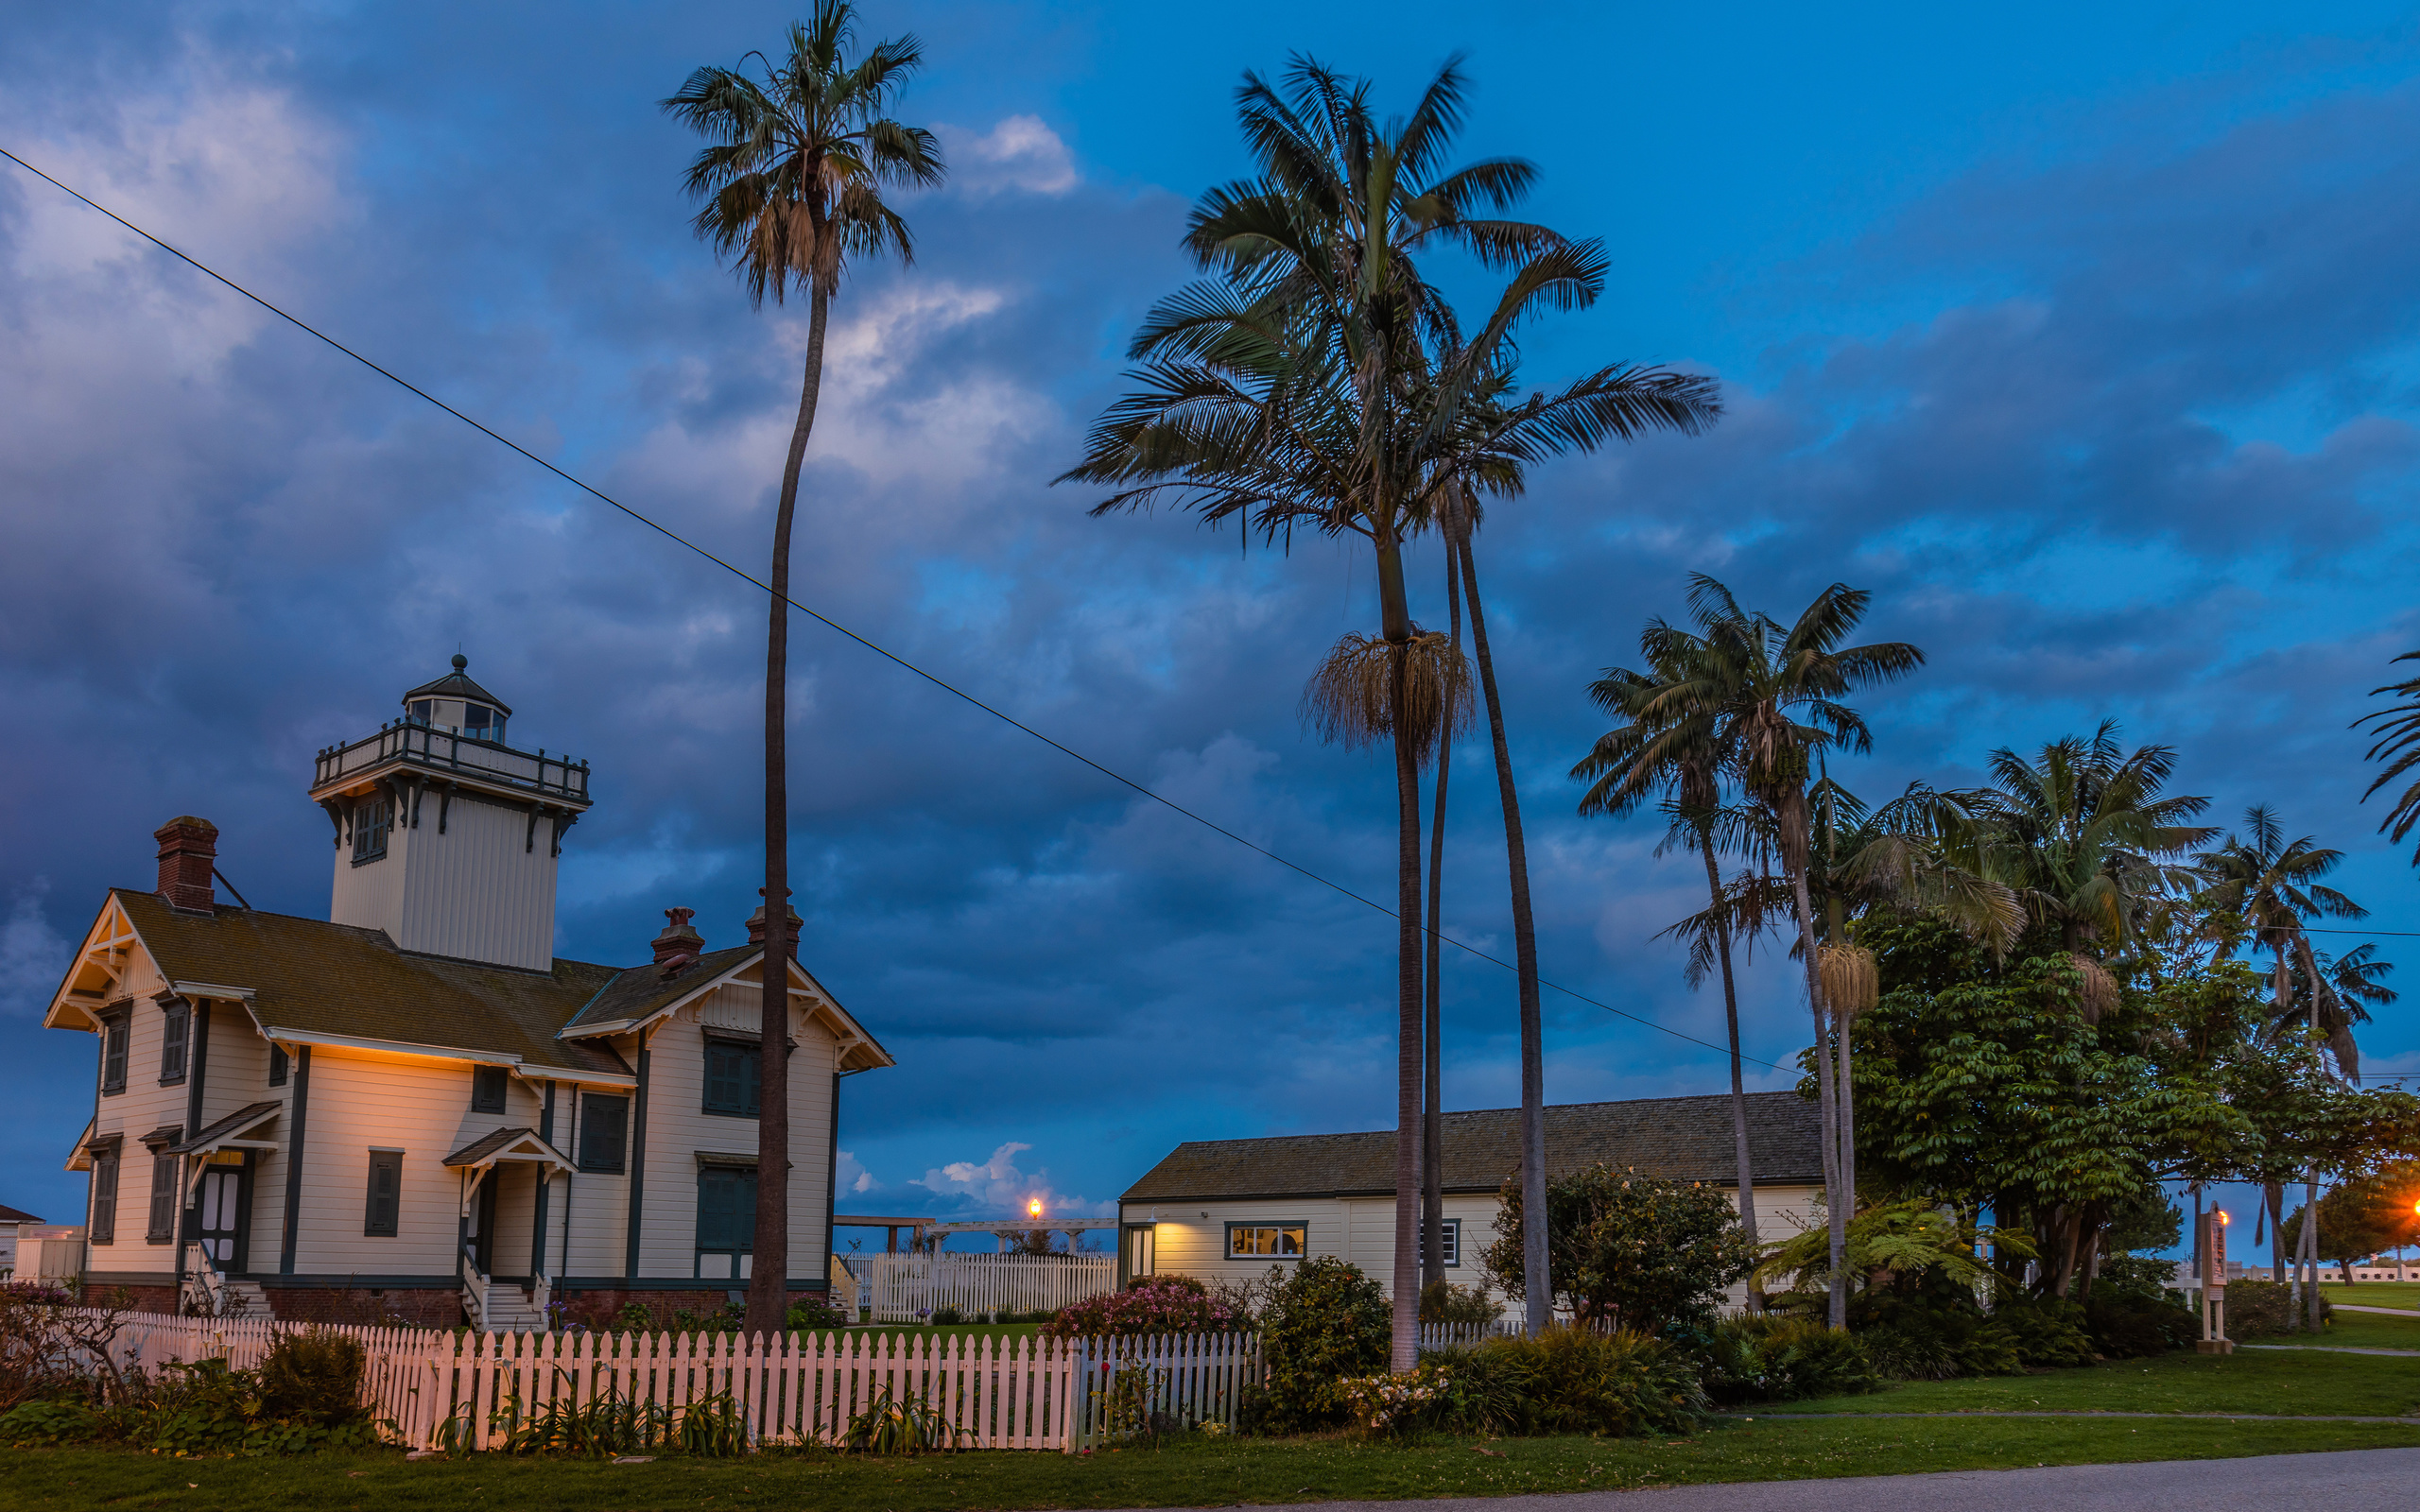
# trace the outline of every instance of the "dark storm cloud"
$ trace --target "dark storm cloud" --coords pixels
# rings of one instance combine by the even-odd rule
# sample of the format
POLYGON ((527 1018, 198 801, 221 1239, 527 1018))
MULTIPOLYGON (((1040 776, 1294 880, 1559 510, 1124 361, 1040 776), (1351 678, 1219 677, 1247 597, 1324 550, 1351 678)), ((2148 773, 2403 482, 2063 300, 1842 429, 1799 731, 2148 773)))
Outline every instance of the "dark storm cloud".
MULTIPOLYGON (((1878 591, 1872 633, 1919 641, 1931 668, 1872 707, 1881 748, 1842 776, 1875 795, 1917 775, 1971 782, 1987 751, 2123 715, 2132 738, 2176 740, 2222 815, 2271 795, 2343 844, 2365 832, 2345 722, 2408 631, 2412 171, 2408 92, 2341 98, 2149 155, 1972 176, 1814 272, 1836 295, 1772 329, 1769 366, 1730 375, 1733 414, 1711 437, 1551 468, 1491 519, 1480 549, 1530 824, 1547 974, 1662 1024, 1720 1038, 1654 932, 1697 904, 1694 866, 1654 856, 1651 827, 1580 823, 1563 773, 1598 728, 1578 689, 1702 568, 1779 612, 1840 576, 1878 591)), ((593 759, 600 800, 566 848, 561 948, 583 959, 631 960, 676 902, 726 941, 755 903, 763 604, 748 590, 17 177, 0 183, 0 692, 11 711, 0 944, 14 1043, 73 1085, 87 1047, 27 1025, 105 884, 147 880, 149 828, 188 808, 219 821, 226 868, 263 907, 323 911, 327 830, 300 794, 314 747, 363 733, 461 642, 529 741, 593 759)), ((801 503, 798 596, 1088 754, 1370 898, 1391 896, 1391 792, 1373 761, 1305 739, 1294 696, 1319 649, 1367 618, 1367 566, 1323 543, 1277 557, 1171 516, 1087 520, 1080 491, 1049 487, 1115 386, 1125 333, 1178 279, 1184 193, 1090 183, 1047 115, 952 119, 947 97, 918 101, 948 127, 959 184, 915 199, 916 268, 861 268, 834 313, 831 370, 801 503)), ((797 880, 815 969, 901 1057, 901 1070, 851 1082, 844 1117, 868 1203, 977 1202, 1013 1177, 1098 1203, 1180 1137, 1378 1125, 1391 1109, 1392 925, 1364 906, 1244 851, 804 620, 792 627, 797 880)), ((505 111, 493 102, 528 23, 499 15, 475 48, 411 41, 378 67, 337 31, 293 33, 275 53, 230 20, 143 59, 110 110, 79 95, 73 50, 17 64, 1 114, 72 175, 625 499, 746 564, 760 558, 797 379, 803 311, 752 311, 690 237, 670 185, 687 145, 645 112, 505 111)), ((1712 1089, 1719 1058, 1549 993, 1558 1098, 1712 1089)), ((1499 832, 1482 741, 1457 760, 1447 928, 1509 955, 1499 832)), ((1513 1097, 1510 977, 1449 955, 1452 1100, 1483 1107, 1513 1097)), ((694 47, 566 36, 545 67, 652 99, 694 47)), ((1760 956, 1744 1004, 1754 1056, 1786 1062, 1801 1030, 1784 966, 1760 956)), ((1416 612, 1443 623, 1434 554, 1414 552, 1416 612)), ((29 1121, 24 1154, 49 1169, 57 1142, 29 1121)))

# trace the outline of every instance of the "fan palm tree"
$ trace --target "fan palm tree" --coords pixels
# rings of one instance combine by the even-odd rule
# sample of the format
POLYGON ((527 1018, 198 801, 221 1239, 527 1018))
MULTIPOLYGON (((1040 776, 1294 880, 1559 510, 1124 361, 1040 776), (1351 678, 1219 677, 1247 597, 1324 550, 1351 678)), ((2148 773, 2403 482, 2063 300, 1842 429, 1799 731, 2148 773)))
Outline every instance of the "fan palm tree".
POLYGON ((1697 739, 1692 726, 1702 722, 1729 753, 1741 785, 1771 816, 1795 917, 1815 1036, 1815 1065, 1822 1121, 1831 1262, 1829 1320, 1835 1329, 1846 1327, 1847 1280, 1844 1264, 1847 1220, 1855 1201, 1853 1159, 1843 1146, 1848 1066, 1846 1023, 1839 1022, 1839 1068, 1828 1052, 1832 1034, 1808 884, 1814 826, 1808 799, 1815 753, 1838 745, 1860 752, 1872 747, 1868 726, 1841 698, 1858 689, 1910 675, 1924 663, 1923 652, 1909 643, 1841 645, 1864 616, 1872 594, 1840 584, 1828 586, 1789 626, 1742 608, 1727 587, 1705 574, 1691 575, 1690 601, 1703 653, 1691 658, 1698 675, 1671 690, 1670 742, 1697 739))
MULTIPOLYGON (((790 548, 799 480, 817 409, 829 306, 852 258, 913 255, 908 227, 882 198, 885 186, 937 185, 945 169, 932 134, 889 117, 890 101, 922 62, 920 44, 911 35, 886 41, 852 60, 854 11, 847 0, 818 0, 809 21, 791 25, 779 60, 752 52, 736 67, 701 66, 662 108, 708 141, 686 171, 685 189, 701 203, 693 229, 721 255, 729 257, 754 306, 801 289, 808 297, 809 316, 801 399, 782 474, 771 553, 765 709, 766 930, 762 1026, 763 1089, 759 1117, 760 1170, 777 1173, 788 1168, 788 1078, 776 1069, 786 1064, 787 1002, 777 965, 795 954, 786 864, 786 641, 790 548)), ((759 1184, 745 1327, 752 1332, 774 1332, 787 1321, 788 1183, 769 1179, 759 1184)))

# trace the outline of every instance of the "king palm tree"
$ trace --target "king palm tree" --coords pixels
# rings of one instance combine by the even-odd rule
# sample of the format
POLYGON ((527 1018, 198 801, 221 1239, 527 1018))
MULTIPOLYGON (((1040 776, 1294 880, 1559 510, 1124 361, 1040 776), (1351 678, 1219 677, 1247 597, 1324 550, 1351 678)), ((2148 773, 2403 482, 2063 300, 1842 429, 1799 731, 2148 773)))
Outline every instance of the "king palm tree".
MULTIPOLYGON (((2369 696, 2394 695, 2398 701, 2389 707, 2369 713, 2353 722, 2353 727, 2373 726, 2376 738, 2364 760, 2385 762, 2385 767, 2362 795, 2363 802, 2394 782, 2408 779, 2378 828, 2400 844, 2420 822, 2420 677, 2374 688, 2369 696)), ((2395 657, 2394 663, 2420 661, 2420 649, 2395 657)), ((2413 864, 2420 867, 2420 848, 2415 848, 2413 864)))
POLYGON ((1835 745, 1861 752, 1871 748, 1871 734, 1861 716, 1840 700, 1852 691, 1910 675, 1924 663, 1921 649, 1903 642, 1844 647, 1841 643, 1863 618, 1872 594, 1837 583, 1825 588, 1789 626, 1742 608, 1727 587, 1707 575, 1692 574, 1689 597, 1704 651, 1695 663, 1697 675, 1671 694, 1675 714, 1705 720, 1735 764, 1742 787, 1769 812, 1791 896, 1815 1035, 1815 1066, 1823 1129, 1829 1239, 1829 1321, 1836 1330, 1847 1327, 1846 1226, 1855 1200, 1846 1026, 1840 1021, 1838 1068, 1828 1051, 1832 1035, 1808 885, 1813 827, 1808 797, 1815 754, 1835 745))
MULTIPOLYGON (((795 287, 808 296, 809 315, 801 399, 782 474, 771 552, 765 706, 765 936, 759 1170, 776 1174, 788 1168, 787 1000, 780 965, 795 954, 786 864, 786 639, 790 549, 799 479, 818 404, 829 305, 852 259, 894 254, 904 263, 913 260, 909 228, 882 198, 885 186, 938 185, 945 170, 933 135, 887 116, 891 98, 921 63, 921 45, 912 35, 885 41, 852 60, 854 9, 847 0, 818 0, 809 21, 791 24, 780 60, 752 52, 736 67, 700 66, 662 108, 708 140, 686 172, 685 189, 701 203, 693 230, 734 267, 757 308, 769 293, 780 304, 795 287)), ((788 1192, 786 1179, 759 1181, 744 1328, 756 1334, 780 1331, 787 1317, 788 1192)))
POLYGON ((1720 871, 1718 833, 1729 753, 1720 743, 1726 728, 1717 719, 1691 708, 1685 693, 1699 679, 1700 639, 1658 620, 1651 620, 1639 638, 1644 671, 1610 666, 1588 689, 1600 710, 1624 722, 1598 738, 1589 755, 1571 769, 1574 780, 1594 780, 1578 806, 1582 816, 1621 816, 1660 794, 1671 814, 1673 834, 1703 858, 1709 890, 1707 935, 1723 991, 1735 1129, 1735 1162, 1742 1231, 1753 1246, 1758 1240, 1732 945, 1732 919, 1720 871))

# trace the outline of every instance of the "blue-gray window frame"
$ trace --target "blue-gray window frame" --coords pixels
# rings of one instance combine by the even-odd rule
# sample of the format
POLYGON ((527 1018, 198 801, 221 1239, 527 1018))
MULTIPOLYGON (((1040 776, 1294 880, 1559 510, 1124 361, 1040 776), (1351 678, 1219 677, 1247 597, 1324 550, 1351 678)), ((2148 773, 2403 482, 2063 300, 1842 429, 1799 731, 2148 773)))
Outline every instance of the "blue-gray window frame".
POLYGON ((1230 1220, 1225 1223, 1222 1243, 1222 1259, 1253 1261, 1301 1261, 1308 1256, 1308 1220, 1287 1220, 1258 1219, 1254 1220, 1230 1220), (1233 1247, 1233 1237, 1236 1229, 1295 1228, 1303 1231, 1300 1247, 1296 1254, 1236 1254, 1233 1247))
MULTIPOLYGON (((1445 1268, 1460 1268, 1460 1231, 1461 1220, 1456 1217, 1448 1217, 1442 1220, 1444 1257, 1443 1263, 1445 1268)), ((1425 1253, 1425 1219, 1415 1219, 1416 1246, 1425 1253)))

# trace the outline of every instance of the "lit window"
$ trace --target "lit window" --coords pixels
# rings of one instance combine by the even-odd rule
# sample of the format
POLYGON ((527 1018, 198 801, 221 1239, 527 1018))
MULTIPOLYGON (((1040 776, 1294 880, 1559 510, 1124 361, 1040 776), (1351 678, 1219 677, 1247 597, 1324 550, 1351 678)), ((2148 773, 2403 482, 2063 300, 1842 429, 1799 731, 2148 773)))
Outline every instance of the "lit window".
POLYGON ((1278 1258, 1301 1258, 1305 1252, 1306 1241, 1306 1225, 1299 1223, 1282 1224, 1230 1223, 1227 1227, 1227 1256, 1236 1259, 1278 1258))

